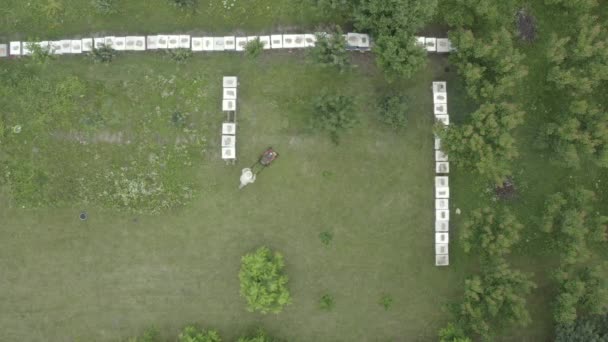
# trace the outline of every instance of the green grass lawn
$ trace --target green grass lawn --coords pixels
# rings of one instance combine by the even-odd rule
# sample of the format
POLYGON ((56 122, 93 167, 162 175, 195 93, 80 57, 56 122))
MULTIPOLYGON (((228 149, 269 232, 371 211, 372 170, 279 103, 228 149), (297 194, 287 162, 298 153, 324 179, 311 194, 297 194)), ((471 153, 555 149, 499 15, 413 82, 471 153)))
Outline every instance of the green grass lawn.
MULTIPOLYGON (((259 324, 277 336, 292 341, 430 341, 449 317, 443 306, 462 292, 463 265, 456 257, 449 268, 434 267, 432 99, 429 86, 441 61, 435 61, 406 82, 387 85, 366 54, 353 56, 358 67, 352 73, 340 74, 303 63, 300 53, 268 53, 256 62, 234 54, 200 55, 181 66, 157 54, 125 54, 105 68, 80 57, 61 58, 39 72, 42 79, 54 79, 76 74, 87 87, 95 90, 91 98, 103 98, 101 113, 115 118, 105 129, 137 130, 137 122, 158 104, 166 114, 173 105, 189 112, 192 125, 207 139, 206 152, 195 157, 191 170, 181 173, 201 190, 188 206, 157 216, 129 214, 81 202, 52 209, 20 209, 6 196, 2 196, 0 239, 0 299, 4 314, 0 316, 0 340, 55 341, 115 340, 134 335, 151 325, 159 327, 165 337, 172 338, 182 326, 193 322, 219 329, 228 341, 259 324), (263 244, 284 253, 293 302, 281 315, 248 314, 239 295, 237 275, 241 256, 263 244), (335 146, 326 135, 309 129, 310 99, 323 88, 356 96, 362 123, 335 146), (227 167, 219 158, 220 91, 222 75, 239 75, 239 102, 238 163, 227 167), (373 109, 374 98, 395 89, 411 98, 408 129, 394 131, 379 124, 373 109), (239 192, 237 188, 241 168, 251 165, 263 149, 271 145, 281 153, 280 158, 258 178, 256 183, 239 192), (327 292, 335 296, 335 310, 328 313, 318 309, 318 299, 327 292), (150 86, 156 74, 179 80, 179 85, 150 86), (378 302, 384 292, 394 297, 394 307, 385 312, 378 302), (174 89, 179 96, 167 98, 169 105, 155 99, 164 88, 174 89), (331 246, 323 246, 318 236, 323 230, 335 233, 331 246), (83 223, 76 218, 81 208, 89 211, 90 219, 83 223)), ((75 142, 63 142, 56 147, 68 151, 84 149, 108 162, 123 150, 108 149, 106 141, 82 146, 75 142)), ((41 163, 58 159, 73 173, 88 154, 65 155, 61 149, 41 163)), ((77 121, 83 114, 78 105, 65 114, 77 121)), ((4 62, 3 68, 18 68, 14 62, 4 62)))

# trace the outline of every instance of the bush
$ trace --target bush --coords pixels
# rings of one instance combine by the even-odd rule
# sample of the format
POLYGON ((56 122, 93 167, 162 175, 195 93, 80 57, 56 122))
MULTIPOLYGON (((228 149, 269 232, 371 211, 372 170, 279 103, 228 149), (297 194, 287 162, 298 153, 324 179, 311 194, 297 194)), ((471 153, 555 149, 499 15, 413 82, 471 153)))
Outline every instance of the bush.
POLYGON ((92 0, 91 2, 92 6, 97 13, 104 15, 114 14, 118 12, 117 11, 115 7, 115 0, 92 0))
POLYGON ((472 342, 472 340, 465 335, 464 330, 460 327, 452 323, 448 323, 446 327, 441 329, 439 333, 439 342, 472 342))
POLYGON ((28 47, 32 53, 31 56, 32 61, 37 64, 42 65, 46 64, 46 63, 54 58, 49 47, 42 47, 35 43, 27 43, 28 47))
POLYGON ((386 124, 394 128, 401 128, 406 127, 407 123, 407 113, 408 107, 406 98, 403 96, 387 96, 381 99, 378 104, 378 110, 381 121, 386 124))
POLYGON ((249 57, 253 59, 257 58, 262 52, 264 48, 264 44, 261 42, 259 38, 257 38, 253 40, 248 42, 245 47, 245 54, 249 57))
POLYGON ((153 328, 149 328, 151 329, 146 330, 141 336, 129 338, 126 342, 160 342, 160 336, 159 332, 155 329, 153 328))
POLYGON ((333 238, 333 233, 326 231, 319 233, 319 238, 323 244, 327 246, 332 242, 333 238))
POLYGON ((241 269, 239 273, 240 285, 240 293, 247 301, 247 309, 252 312, 257 311, 265 314, 269 312, 276 313, 281 312, 284 306, 290 304, 291 298, 287 286, 288 278, 283 274, 284 262, 282 255, 278 253, 273 253, 266 247, 261 247, 256 251, 242 257, 241 269))
POLYGON ((326 294, 321 297, 319 304, 320 309, 326 311, 331 311, 333 308, 335 303, 334 302, 334 298, 330 294, 326 294))
POLYGON ((93 47, 93 49, 91 55, 95 63, 110 63, 113 59, 115 56, 115 52, 111 47, 104 44, 102 44, 100 48, 93 47))
POLYGON ((256 333, 250 336, 240 337, 237 342, 276 342, 276 340, 268 336, 263 330, 259 329, 256 333))
POLYGON ((218 332, 214 330, 208 330, 200 329, 194 326, 186 326, 183 330, 178 337, 178 342, 222 342, 218 332))
POLYGON ((179 64, 182 64, 189 60, 193 55, 193 52, 189 49, 184 49, 180 48, 178 49, 174 49, 166 50, 169 57, 171 59, 179 64))
POLYGON ((317 41, 314 47, 310 49, 310 55, 313 62, 322 66, 334 67, 341 72, 347 70, 350 65, 350 62, 347 50, 347 43, 343 36, 341 29, 338 27, 337 32, 329 35, 321 34, 317 34, 317 41))
POLYGON ((324 91, 321 95, 315 98, 313 102, 313 126, 322 130, 328 131, 332 140, 335 144, 339 144, 340 134, 355 126, 359 119, 354 111, 354 99, 350 96, 331 94, 324 91))
POLYGON ((387 311, 391 308, 394 302, 394 300, 392 296, 388 294, 383 294, 380 299, 379 304, 387 311))
POLYGON ((195 9, 198 4, 198 0, 168 0, 170 4, 180 9, 195 9))

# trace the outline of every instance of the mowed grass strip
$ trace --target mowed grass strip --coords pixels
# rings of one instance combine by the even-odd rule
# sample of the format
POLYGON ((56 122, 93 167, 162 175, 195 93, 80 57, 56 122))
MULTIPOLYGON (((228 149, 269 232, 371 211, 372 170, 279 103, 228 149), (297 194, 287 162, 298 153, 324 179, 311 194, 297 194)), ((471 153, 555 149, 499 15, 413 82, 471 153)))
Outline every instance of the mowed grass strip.
MULTIPOLYGON (((441 306, 458 295, 462 286, 461 265, 456 259, 450 268, 434 268, 432 104, 430 89, 432 64, 409 81, 387 86, 366 56, 355 55, 356 68, 352 73, 340 74, 301 62, 303 56, 286 53, 268 53, 255 62, 232 54, 197 56, 182 66, 155 54, 121 56, 111 65, 101 68, 80 57, 62 58, 40 72, 44 78, 68 73, 98 85, 104 91, 123 94, 107 98, 105 111, 119 113, 115 127, 131 127, 158 97, 158 90, 140 86, 145 76, 162 75, 180 80, 181 101, 196 103, 201 109, 190 117, 207 140, 206 150, 192 166, 192 181, 199 186, 199 195, 186 207, 155 216, 129 214, 78 203, 69 208, 26 210, 8 207, 11 201, 2 196, 0 239, 0 297, 5 315, 0 316, 1 340, 117 340, 136 334, 151 324, 159 327, 165 337, 172 338, 182 326, 194 322, 218 328, 228 341, 257 324, 290 341, 431 340, 448 317, 441 306), (263 244, 284 254, 294 303, 281 314, 264 316, 246 312, 244 300, 239 297, 237 276, 241 255, 263 244), (355 96, 362 123, 334 146, 326 134, 310 130, 311 100, 322 88, 355 96), (239 75, 238 165, 226 166, 219 158, 221 76, 239 75), (410 96, 409 127, 396 132, 379 124, 372 106, 377 97, 392 90, 410 96), (241 168, 252 165, 266 146, 273 146, 282 156, 252 184, 240 192, 236 189, 241 168), (318 298, 331 291, 337 304, 331 313, 318 309, 318 298), (378 303, 384 293, 394 297, 393 307, 386 312, 378 303), (318 236, 321 231, 330 231, 335 235, 330 246, 323 245, 318 236), (89 220, 81 223, 76 216, 81 209, 89 210, 89 220)), ((65 115, 82 115, 76 110, 65 115)))

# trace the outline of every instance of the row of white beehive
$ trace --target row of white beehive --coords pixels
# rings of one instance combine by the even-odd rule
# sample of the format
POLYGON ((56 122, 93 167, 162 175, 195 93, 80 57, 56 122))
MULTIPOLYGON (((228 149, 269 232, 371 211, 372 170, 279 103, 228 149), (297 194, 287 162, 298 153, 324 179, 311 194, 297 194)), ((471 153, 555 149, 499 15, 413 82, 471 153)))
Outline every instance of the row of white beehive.
MULTIPOLYGON (((36 45, 44 49, 48 49, 55 55, 67 54, 78 54, 90 52, 95 48, 100 48, 106 45, 118 51, 140 51, 166 49, 190 49, 194 51, 244 51, 247 43, 259 38, 265 49, 281 49, 304 48, 316 46, 317 35, 326 33, 318 33, 316 34, 278 34, 274 35, 238 37, 234 36, 210 37, 192 37, 188 35, 162 35, 117 37, 113 36, 90 38, 35 42, 27 42, 13 41, 8 44, 0 44, 0 57, 15 56, 27 56, 32 54, 32 45, 36 45)), ((343 36, 347 42, 347 48, 351 50, 369 50, 371 45, 368 34, 349 33, 343 36)))
MULTIPOLYGON (((192 37, 188 35, 161 35, 139 36, 112 36, 77 39, 69 39, 53 41, 29 42, 12 41, 8 44, 0 44, 0 57, 15 56, 27 56, 32 54, 31 45, 35 44, 44 49, 49 49, 54 54, 78 54, 90 52, 95 48, 99 48, 103 45, 109 46, 118 51, 140 51, 166 49, 190 49, 194 51, 244 51, 247 43, 258 38, 266 49, 281 49, 304 48, 315 46, 318 34, 327 34, 322 32, 313 34, 281 34, 239 37, 233 36, 211 37, 192 37)), ((418 44, 429 52, 447 53, 454 50, 450 40, 446 38, 416 37, 418 44)), ((370 35, 358 33, 348 33, 344 35, 349 50, 368 51, 371 47, 370 35)))
POLYGON ((236 114, 237 94, 238 78, 234 76, 224 76, 223 79, 222 111, 227 114, 227 118, 222 125, 221 150, 222 159, 228 161, 232 161, 236 159, 236 114))
MULTIPOLYGON (((449 203, 450 192, 449 187, 449 160, 447 155, 442 149, 442 142, 440 138, 435 136, 434 144, 435 154, 435 169, 436 173, 435 180, 435 252, 436 256, 435 261, 436 266, 449 266, 449 222, 450 218, 449 203)), ((433 92, 434 117, 436 121, 444 125, 450 125, 447 107, 447 86, 446 82, 433 82, 432 88, 433 92)))

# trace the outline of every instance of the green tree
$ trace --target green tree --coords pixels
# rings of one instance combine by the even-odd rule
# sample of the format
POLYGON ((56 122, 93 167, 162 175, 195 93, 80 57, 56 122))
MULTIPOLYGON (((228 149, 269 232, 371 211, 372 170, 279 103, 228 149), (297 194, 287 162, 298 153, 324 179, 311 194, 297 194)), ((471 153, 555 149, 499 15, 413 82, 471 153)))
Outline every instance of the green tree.
POLYGON ((511 174, 511 161, 518 156, 517 150, 512 132, 517 127, 523 123, 524 113, 518 110, 514 105, 505 102, 496 104, 490 103, 481 105, 479 109, 470 115, 469 123, 458 126, 454 125, 448 126, 438 125, 436 131, 443 141, 442 145, 444 150, 455 164, 475 171, 498 184, 502 184, 506 177, 511 174))
POLYGON ((402 32, 412 34, 422 27, 431 19, 435 12, 437 5, 437 0, 429 0, 425 1, 413 0, 360 0, 359 4, 355 6, 354 13, 354 17, 355 27, 359 30, 372 33, 379 38, 386 35, 392 36, 402 32))
POLYGON ((358 122, 358 117, 355 111, 354 99, 351 96, 332 94, 324 90, 320 96, 316 97, 313 101, 313 127, 329 132, 330 137, 335 144, 338 144, 342 133, 354 127, 358 122))
POLYGON ((559 324, 565 325, 574 323, 581 313, 594 315, 601 314, 605 314, 608 309, 608 281, 605 275, 608 274, 608 263, 604 263, 596 266, 586 267, 580 270, 569 268, 560 268, 554 274, 554 279, 558 282, 559 288, 559 292, 553 304, 553 313, 555 321, 559 324))
POLYGON ((473 252, 487 261, 499 257, 503 257, 510 253, 511 248, 520 240, 520 235, 523 225, 518 222, 516 217, 506 208, 499 210, 488 208, 474 210, 471 214, 471 216, 464 224, 460 233, 460 237, 464 250, 468 253, 473 252))
POLYGON ((200 329, 194 326, 190 325, 185 327, 182 332, 178 336, 178 342, 222 342, 218 332, 214 330, 208 330, 200 329))
POLYGON ((555 121, 546 123, 541 134, 542 141, 556 153, 565 166, 575 168, 580 167, 582 160, 589 158, 600 167, 608 167, 608 121, 605 111, 592 102, 584 99, 577 99, 560 111, 555 117, 555 121))
POLYGON ((336 32, 331 34, 317 34, 317 40, 315 46, 311 48, 309 53, 311 58, 314 63, 324 66, 333 67, 342 72, 346 70, 350 67, 350 61, 348 53, 346 49, 347 43, 343 36, 341 29, 338 27, 336 32))
POLYGON ((495 263, 486 267, 481 276, 473 276, 465 281, 465 292, 464 299, 459 308, 459 315, 467 332, 477 334, 486 339, 490 337, 493 327, 496 323, 526 326, 530 321, 530 316, 526 307, 526 296, 537 286, 530 280, 530 276, 519 271, 510 269, 504 260, 498 258, 495 263))
POLYGON ((552 83, 566 94, 576 96, 591 94, 604 82, 608 80, 608 34, 596 17, 585 15, 578 18, 575 37, 558 37, 555 33, 551 37, 547 51, 547 58, 551 67, 548 74, 548 81, 552 83))
POLYGON ((603 315, 599 316, 595 315, 588 315, 590 316, 580 317, 573 323, 563 324, 557 324, 555 336, 556 334, 555 342, 604 342, 608 341, 608 315, 603 315))
POLYGON ((264 44, 261 42, 259 38, 249 41, 245 46, 245 54, 249 57, 253 59, 257 58, 262 52, 264 48, 264 44))
POLYGON ((240 293, 247 301, 247 307, 249 311, 258 311, 265 314, 269 312, 278 313, 287 305, 291 303, 291 299, 289 291, 287 287, 288 277, 283 274, 284 263, 283 256, 277 252, 274 253, 266 247, 261 247, 253 253, 247 254, 242 257, 242 262, 239 274, 240 284, 240 293))
POLYGON ((510 14, 515 13, 513 0, 494 1, 496 0, 444 0, 439 2, 439 11, 441 16, 448 25, 457 28, 477 28, 480 32, 487 31, 491 31, 498 27, 505 27, 512 18, 510 14))
POLYGON ((608 217, 599 214, 595 208, 596 196, 592 191, 580 188, 576 188, 565 193, 557 193, 549 197, 546 203, 541 229, 550 235, 553 247, 559 252, 562 263, 568 265, 582 263, 588 260, 591 255, 590 244, 606 241, 606 226, 608 222, 608 217))
POLYGON ((465 335, 464 329, 452 323, 448 323, 446 327, 441 329, 439 333, 439 342, 472 342, 472 340, 465 335))
POLYGON ((324 245, 329 246, 329 245, 333 240, 333 233, 328 231, 324 231, 319 234, 319 238, 324 245))
POLYGON ((406 98, 407 97, 396 95, 381 97, 377 105, 377 109, 379 113, 380 120, 384 123, 394 128, 402 128, 407 126, 407 122, 408 102, 406 98))
POLYGON ((399 33, 394 35, 381 35, 376 40, 373 50, 376 55, 376 63, 380 69, 384 72, 385 76, 388 81, 392 81, 399 78, 408 78, 415 72, 427 64, 427 54, 424 48, 417 44, 414 36, 407 33, 399 33))
POLYGON ((450 38, 457 49, 450 57, 451 61, 458 69, 459 74, 464 78, 467 93, 474 99, 480 101, 496 100, 513 95, 516 88, 527 74, 527 69, 523 63, 524 56, 514 47, 512 34, 505 28, 491 32, 486 38, 475 37, 474 33, 470 30, 459 29, 450 33, 450 38))
POLYGON ((545 0, 545 4, 558 6, 569 11, 582 12, 586 12, 593 8, 598 4, 596 0, 545 0))

